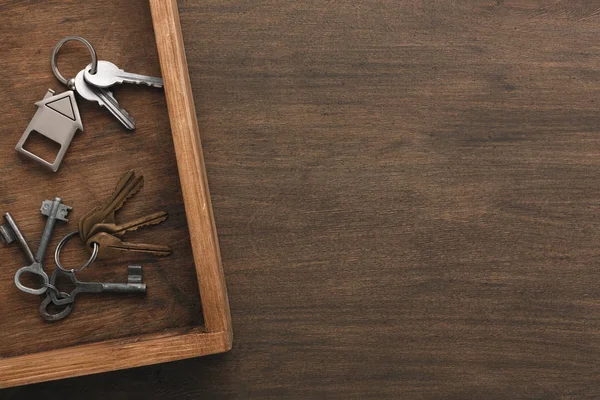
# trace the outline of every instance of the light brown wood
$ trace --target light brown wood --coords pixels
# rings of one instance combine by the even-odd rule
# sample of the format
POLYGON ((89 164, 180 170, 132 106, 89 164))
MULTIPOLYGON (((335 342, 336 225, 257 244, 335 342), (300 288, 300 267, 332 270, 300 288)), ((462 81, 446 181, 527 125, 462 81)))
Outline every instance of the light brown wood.
POLYGON ((42 353, 35 353, 15 358, 9 362, 0 362, 1 387, 14 386, 69 377, 72 377, 146 365, 218 353, 230 347, 230 338, 228 332, 208 333, 199 328, 191 331, 181 332, 177 330, 138 337, 119 339, 79 346, 72 348, 64 348, 42 353))
POLYGON ((176 0, 150 0, 151 10, 162 73, 165 84, 165 90, 182 191, 190 235, 193 246, 193 252, 198 274, 198 280, 203 303, 203 311, 206 329, 212 332, 230 330, 231 325, 228 301, 211 203, 191 86, 176 0))
MULTIPOLYGON (((600 251, 600 115, 598 98, 600 94, 600 4, 597 0, 399 1, 179 0, 179 11, 235 331, 235 345, 231 353, 4 390, 1 399, 38 399, 57 396, 103 399, 186 400, 223 399, 600 400, 600 251)), ((62 34, 80 33, 96 45, 100 56, 136 73, 159 73, 147 1, 89 0, 1 0, 0 51, 7 106, 0 117, 0 159, 6 181, 23 169, 10 148, 31 116, 31 92, 44 93, 49 82, 47 52, 62 34)), ((137 141, 125 138, 98 107, 82 102, 85 131, 75 138, 64 165, 86 170, 79 158, 93 159, 106 144, 139 145, 143 156, 151 137, 173 177, 177 171, 162 93, 123 86, 115 96, 138 119, 137 141)), ((188 270, 196 292, 191 250, 182 264, 165 269, 180 286, 178 271, 188 270)), ((24 212, 38 205, 12 189, 0 199, 13 198, 24 212)), ((61 65, 75 69, 74 56, 88 56, 76 46, 61 65)), ((81 202, 80 181, 69 195, 81 202)), ((37 232, 40 222, 33 217, 29 231, 37 232)), ((72 320, 80 321, 84 298, 72 320)), ((58 174, 59 179, 73 179, 77 174, 58 174)), ((152 190, 157 175, 144 190, 152 190)))
MULTIPOLYGON (((169 212, 169 218, 162 225, 133 234, 130 241, 172 244, 174 251, 168 258, 138 257, 100 262, 81 274, 88 281, 118 281, 125 263, 131 261, 144 265, 144 280, 149 287, 146 297, 132 296, 125 299, 118 295, 81 296, 72 315, 58 323, 48 325, 37 316, 38 298, 18 292, 12 281, 13 272, 23 264, 20 249, 12 245, 1 248, 3 260, 0 282, 0 312, 3 316, 0 339, 0 388, 139 366, 227 351, 231 348, 230 315, 193 102, 175 3, 153 2, 156 37, 166 85, 165 92, 132 86, 119 90, 119 99, 134 116, 140 115, 136 132, 126 133, 105 111, 88 102, 80 101, 85 131, 74 140, 59 173, 53 174, 17 156, 12 148, 34 110, 32 92, 43 94, 49 86, 61 90, 46 67, 49 59, 34 55, 38 48, 51 49, 59 38, 76 31, 92 41, 99 53, 108 55, 118 64, 131 66, 131 70, 154 75, 159 73, 153 46, 147 46, 142 57, 118 59, 127 43, 95 40, 103 36, 101 24, 86 24, 86 18, 61 26, 54 37, 44 37, 46 23, 34 24, 36 41, 6 32, 4 46, 21 48, 20 52, 11 52, 3 61, 10 70, 25 68, 32 71, 26 78, 30 91, 19 91, 19 74, 7 80, 7 92, 21 94, 14 103, 23 103, 23 107, 14 107, 2 117, 3 126, 10 134, 0 136, 0 164, 3 169, 5 190, 0 193, 3 210, 13 213, 34 249, 44 221, 37 211, 42 199, 60 195, 66 204, 74 206, 70 223, 58 224, 50 248, 73 227, 78 218, 89 208, 97 205, 113 188, 117 178, 125 169, 134 169, 147 179, 141 193, 129 200, 119 216, 123 220, 163 209, 169 212), (169 135, 169 120, 173 136, 169 135)), ((124 21, 111 27, 120 37, 134 33, 138 40, 153 43, 149 3, 142 5, 130 3, 129 13, 141 16, 134 26, 124 21)), ((84 64, 86 54, 79 60, 80 51, 65 47, 60 69, 68 75, 70 65, 84 64)), ((40 2, 36 8, 39 21, 49 21, 57 15, 55 4, 40 2)), ((104 15, 116 8, 118 1, 111 1, 83 11, 91 16, 104 15)), ((7 13, 6 18, 18 27, 24 4, 18 3, 7 13)), ((85 252, 76 243, 65 249, 65 258, 72 261, 85 252)), ((52 267, 50 250, 45 259, 50 271, 52 267)))

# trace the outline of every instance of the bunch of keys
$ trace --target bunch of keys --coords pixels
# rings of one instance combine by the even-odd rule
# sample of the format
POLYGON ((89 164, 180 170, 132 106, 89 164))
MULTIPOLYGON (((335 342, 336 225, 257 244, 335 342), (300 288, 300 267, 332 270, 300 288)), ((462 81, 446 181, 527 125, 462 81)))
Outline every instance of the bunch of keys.
POLYGON ((98 258, 105 258, 122 256, 126 254, 146 253, 156 256, 168 256, 171 252, 171 248, 167 246, 126 242, 122 241, 122 236, 127 233, 145 227, 158 224, 167 219, 168 214, 162 210, 121 224, 116 222, 115 214, 131 196, 135 195, 143 186, 144 180, 142 175, 137 175, 131 170, 122 174, 112 194, 106 201, 104 205, 94 208, 81 217, 78 223, 78 230, 67 234, 59 243, 55 251, 55 262, 57 267, 49 280, 49 286, 55 289, 48 292, 46 297, 40 306, 40 314, 46 321, 54 321, 62 319, 71 312, 77 293, 99 293, 103 292, 122 293, 146 293, 146 285, 141 282, 141 266, 128 266, 128 283, 110 283, 82 282, 77 279, 76 273, 88 267, 98 258), (79 267, 71 269, 64 267, 60 259, 60 253, 69 240, 78 235, 91 252, 91 256, 86 263, 79 267), (59 277, 67 278, 76 288, 70 293, 61 292, 57 287, 56 282, 59 277), (55 314, 48 311, 50 305, 57 307, 65 307, 55 314))
POLYGON ((81 217, 78 224, 78 233, 81 239, 93 253, 97 247, 97 258, 119 257, 125 254, 144 253, 156 256, 166 256, 170 254, 171 250, 170 246, 125 242, 121 239, 123 235, 141 228, 159 224, 168 218, 168 214, 164 211, 155 212, 124 223, 117 223, 115 214, 131 196, 135 195, 143 187, 144 179, 142 175, 136 175, 132 169, 121 175, 111 196, 105 201, 104 205, 93 209, 81 217))
MULTIPOLYGON (((15 274, 14 281, 18 289, 26 293, 36 295, 46 295, 40 306, 40 316, 47 321, 58 321, 69 315, 73 309, 75 296, 80 293, 99 293, 103 292, 120 293, 146 293, 146 285, 142 283, 142 266, 128 266, 128 283, 83 282, 78 280, 74 274, 92 264, 93 258, 78 269, 66 269, 57 261, 60 250, 66 242, 64 238, 55 250, 55 259, 57 266, 50 279, 44 270, 43 265, 44 257, 57 220, 68 222, 66 217, 73 207, 62 204, 61 198, 57 197, 53 200, 46 200, 42 203, 41 210, 42 215, 46 216, 47 220, 36 256, 31 250, 21 230, 10 213, 4 215, 5 224, 0 225, 0 237, 5 244, 17 242, 22 250, 29 265, 20 268, 15 274), (26 286, 21 282, 21 278, 26 272, 41 278, 42 284, 38 288, 26 286), (57 287, 57 279, 60 275, 66 277, 74 285, 74 289, 69 293, 60 291, 57 287), (51 314, 48 307, 52 304, 60 310, 51 314)), ((99 248, 96 244, 94 253, 99 248)))
POLYGON ((68 36, 59 41, 52 53, 51 60, 52 71, 58 80, 71 90, 56 95, 51 88, 44 98, 36 104, 39 108, 16 146, 16 151, 55 171, 57 171, 77 130, 83 130, 78 107, 74 95, 74 90, 81 97, 89 101, 95 102, 104 107, 128 130, 135 130, 135 120, 121 107, 109 88, 117 84, 127 83, 142 84, 158 88, 163 88, 163 80, 160 78, 125 72, 109 61, 98 60, 95 50, 87 40, 78 36, 68 36), (67 80, 58 69, 56 59, 60 48, 69 41, 78 41, 84 44, 89 49, 91 56, 91 63, 79 72, 73 79, 67 80), (50 162, 24 148, 25 143, 34 130, 59 144, 60 148, 54 161, 50 162))

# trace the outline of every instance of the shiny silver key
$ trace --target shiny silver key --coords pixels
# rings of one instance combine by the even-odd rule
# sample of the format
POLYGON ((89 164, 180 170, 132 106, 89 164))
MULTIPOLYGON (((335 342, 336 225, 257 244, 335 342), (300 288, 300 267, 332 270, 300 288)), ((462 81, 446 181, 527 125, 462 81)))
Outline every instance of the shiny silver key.
POLYGON ((125 110, 121 108, 111 92, 108 90, 91 85, 86 82, 84 76, 85 70, 81 70, 76 76, 74 80, 75 89, 80 96, 87 100, 95 102, 106 108, 123 126, 129 130, 135 130, 135 121, 125 110))
POLYGON ((91 64, 86 67, 84 77, 87 83, 102 88, 107 88, 116 84, 128 83, 137 84, 144 84, 152 87, 163 88, 163 81, 161 78, 148 76, 139 74, 129 73, 121 69, 111 62, 100 60, 102 61, 98 61, 97 71, 94 75, 90 72, 91 64))

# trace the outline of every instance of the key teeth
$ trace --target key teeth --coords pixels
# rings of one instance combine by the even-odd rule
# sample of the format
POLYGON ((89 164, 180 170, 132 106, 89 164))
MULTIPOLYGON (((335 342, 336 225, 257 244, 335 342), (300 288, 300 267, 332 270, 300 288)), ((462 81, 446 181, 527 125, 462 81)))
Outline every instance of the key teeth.
MULTIPOLYGON (((123 121, 122 122, 120 118, 116 118, 124 125, 126 129, 131 130, 135 130, 136 122, 134 118, 124 109, 120 106, 118 102, 114 96, 113 92, 109 90, 105 90, 106 96, 112 99, 114 108, 118 109, 120 113, 124 116, 127 121, 123 121)), ((101 104, 102 107, 108 108, 107 104, 101 104)), ((111 114, 115 111, 108 110, 111 114)))
MULTIPOLYGON (((116 206, 114 210, 116 212, 121 209, 128 200, 135 195, 143 188, 145 183, 143 175, 139 175, 137 176, 135 175, 135 171, 131 170, 133 173, 129 179, 128 178, 127 182, 132 179, 137 180, 133 186, 130 191, 123 199, 123 200, 120 205, 116 206)), ((125 174, 127 174, 131 171, 129 171, 125 174)))
POLYGON ((44 215, 48 216, 52 207, 53 201, 51 200, 44 200, 40 209, 40 212, 44 215))
POLYGON ((164 83, 155 83, 147 81, 133 80, 124 80, 120 83, 134 84, 139 85, 144 85, 150 87, 158 88, 162 88, 164 87, 164 83))
POLYGON ((72 207, 65 205, 61 205, 60 207, 59 205, 59 209, 57 212, 56 218, 66 222, 68 222, 68 219, 66 218, 68 214, 72 209, 72 207))
POLYGON ((137 284, 141 284, 142 282, 142 266, 138 265, 129 265, 128 268, 128 283, 137 284))
POLYGON ((50 217, 55 203, 58 203, 58 207, 56 211, 55 218, 63 221, 68 222, 67 215, 72 209, 72 207, 61 203, 61 199, 57 197, 55 200, 43 200, 40 210, 41 214, 50 217))

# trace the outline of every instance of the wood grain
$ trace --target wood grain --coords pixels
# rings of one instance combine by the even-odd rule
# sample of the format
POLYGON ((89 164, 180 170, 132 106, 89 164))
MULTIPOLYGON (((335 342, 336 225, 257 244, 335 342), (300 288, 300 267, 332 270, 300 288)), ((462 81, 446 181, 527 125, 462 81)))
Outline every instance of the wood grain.
MULTIPOLYGON (((597 2, 541 0, 469 1, 250 1, 181 0, 181 21, 235 330, 234 350, 227 354, 2 391, 3 400, 85 393, 85 398, 208 399, 231 398, 318 399, 600 399, 599 229, 600 118, 597 98, 600 92, 600 19, 597 2)), ((79 8, 65 6, 64 14, 43 17, 44 24, 59 30, 61 18, 70 18, 59 33, 74 33, 78 18, 105 28, 89 37, 99 47, 114 44, 114 61, 148 73, 140 22, 129 23, 146 8, 145 1, 121 2, 129 13, 110 11, 96 1, 79 8), (126 20, 134 33, 125 40, 115 32, 126 20)), ((5 122, 0 140, 19 135, 28 119, 32 96, 13 87, 7 93, 21 122, 5 122)), ((22 63, 10 66, 0 57, 4 73, 36 75, 35 58, 24 44, 7 49, 22 63)), ((111 121, 90 106, 83 114, 87 121, 111 121)), ((4 2, 5 9, 32 10, 34 2, 4 2)), ((30 45, 44 50, 55 41, 36 36, 30 45)), ((44 93, 49 78, 45 71, 35 91, 44 93)), ((66 157, 93 157, 84 147, 66 157)), ((96 146, 106 146, 109 134, 96 138, 96 146)), ((74 140, 80 144, 93 131, 89 129, 74 140)), ((149 101, 136 92, 128 101, 149 101)), ((153 116, 136 112, 140 122, 153 116)), ((125 104, 132 112, 144 108, 125 104)))
POLYGON ((165 82, 165 93, 168 106, 173 139, 177 160, 189 231, 200 290, 202 294, 203 312, 205 327, 209 332, 218 332, 227 331, 231 336, 231 319, 216 230, 201 145, 194 101, 192 93, 178 11, 177 0, 151 0, 150 3, 157 46, 160 57, 162 75, 165 82))
MULTIPOLYGON (((118 178, 125 169, 135 168, 146 177, 146 183, 160 181, 156 187, 128 200, 126 208, 131 209, 130 203, 136 204, 136 216, 144 215, 144 206, 156 211, 159 206, 172 214, 168 222, 152 229, 153 236, 134 233, 151 243, 171 244, 177 256, 160 259, 135 254, 112 260, 112 264, 131 262, 150 264, 150 274, 143 274, 150 289, 146 296, 112 296, 101 306, 97 300, 87 310, 78 295, 74 316, 54 324, 45 323, 37 314, 39 298, 21 295, 12 285, 13 272, 22 265, 17 249, 7 249, 2 294, 3 310, 7 317, 3 319, 0 353, 0 387, 4 387, 101 372, 222 352, 231 348, 231 324, 218 246, 204 169, 200 142, 177 12, 177 3, 154 4, 152 12, 157 27, 156 34, 173 134, 171 142, 168 128, 137 139, 138 144, 128 149, 114 139, 112 144, 98 151, 99 159, 80 161, 62 167, 62 175, 71 176, 70 185, 49 186, 56 178, 50 172, 31 168, 38 165, 15 163, 15 154, 1 158, 9 175, 4 183, 13 190, 4 192, 4 207, 19 207, 43 191, 33 191, 30 186, 37 179, 45 180, 44 191, 61 189, 63 200, 72 199, 83 190, 98 197, 87 205, 88 209, 96 206, 111 193, 118 178), (197 278, 202 292, 204 320, 198 306, 200 302, 197 278), (47 359, 64 359, 60 364, 49 366, 47 359), (108 184, 111 188, 99 196, 97 190, 108 184), (180 174, 181 190, 176 183, 178 170, 180 174), (165 152, 157 155, 157 147, 165 152)), ((115 282, 114 269, 105 264, 93 266, 103 272, 77 277, 84 281, 115 282)), ((75 267, 88 257, 80 244, 78 249, 72 247, 63 264, 75 267), (74 256, 76 249, 80 253, 78 262, 74 256)), ((154 129, 169 120, 162 109, 154 107, 154 129)), ((24 232, 43 217, 30 212, 23 225, 24 232)), ((118 212, 118 221, 131 220, 130 212, 118 212)), ((8 66, 18 65, 18 58, 8 56, 8 66)), ((8 44, 13 40, 23 45, 21 37, 8 36, 8 44)), ((52 12, 52 3, 48 9, 40 8, 40 12, 52 12)), ((140 124, 137 134, 144 132, 144 125, 140 124)), ((164 107, 164 101, 158 100, 155 105, 164 107)))
MULTIPOLYGON (((143 278, 148 286, 148 296, 81 295, 71 316, 57 324, 45 324, 38 315, 39 298, 18 291, 13 282, 14 272, 25 262, 17 245, 0 247, 3 262, 0 277, 0 310, 4 335, 13 339, 0 341, 0 356, 6 357, 141 334, 185 326, 202 326, 202 313, 180 186, 177 180, 177 167, 164 94, 159 90, 135 86, 119 88, 115 96, 137 121, 136 132, 128 132, 105 110, 87 101, 78 101, 85 130, 76 135, 58 173, 53 173, 17 155, 13 147, 35 112, 34 102, 42 98, 49 87, 65 90, 50 72, 50 52, 61 37, 77 32, 92 41, 102 59, 111 58, 117 63, 148 74, 160 74, 155 45, 145 48, 143 61, 104 36, 106 28, 88 22, 93 15, 106 13, 109 7, 86 10, 70 23, 68 2, 16 2, 5 6, 2 15, 6 23, 2 29, 2 69, 13 71, 3 82, 3 92, 14 94, 11 106, 2 116, 0 140, 0 160, 4 172, 0 178, 3 189, 0 199, 3 212, 10 211, 35 250, 45 222, 39 211, 42 200, 61 196, 65 204, 73 206, 69 224, 58 222, 49 250, 67 233, 76 229, 78 218, 91 208, 99 205, 110 195, 121 173, 130 168, 145 176, 145 187, 128 201, 118 216, 123 221, 158 210, 166 210, 170 217, 159 226, 141 230, 127 236, 130 241, 171 244, 174 251, 169 258, 138 257, 127 260, 99 262, 81 274, 81 280, 126 281, 126 268, 128 260, 143 265, 143 278), (21 18, 33 5, 39 24, 21 18)), ((107 31, 118 37, 130 34, 150 43, 154 42, 149 6, 130 4, 128 12, 140 15, 142 19, 135 27, 125 21, 115 21, 107 31)), ((69 77, 88 61, 89 55, 84 46, 68 43, 59 57, 59 68, 69 77)), ((80 243, 74 241, 65 248, 65 265, 73 265, 88 257, 80 243)), ((51 250, 45 255, 51 271, 53 254, 51 250)))
POLYGON ((97 373, 120 369, 125 366, 132 367, 183 359, 221 352, 226 348, 230 348, 231 342, 230 333, 226 331, 208 333, 202 328, 188 329, 175 329, 161 333, 155 333, 137 337, 110 340, 82 345, 75 348, 63 348, 41 353, 34 353, 21 357, 15 358, 14 362, 0 364, 0 371, 3 386, 14 386, 26 383, 37 382, 97 373), (62 360, 66 361, 61 363, 48 363, 48 360, 62 360))

